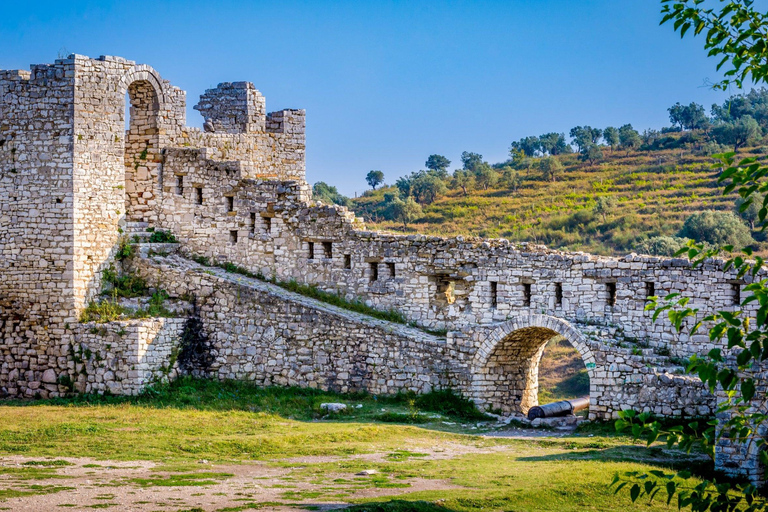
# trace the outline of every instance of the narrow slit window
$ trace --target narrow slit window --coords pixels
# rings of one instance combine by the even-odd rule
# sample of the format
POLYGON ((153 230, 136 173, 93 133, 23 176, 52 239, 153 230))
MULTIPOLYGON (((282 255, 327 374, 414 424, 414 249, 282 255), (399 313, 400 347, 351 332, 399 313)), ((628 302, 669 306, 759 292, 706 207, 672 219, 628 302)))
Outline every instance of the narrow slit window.
POLYGON ((370 282, 374 282, 378 280, 378 263, 376 262, 371 262, 369 263, 370 271, 370 282))
POLYGON ((322 242, 323 248, 324 258, 329 259, 333 258, 332 246, 332 242, 322 242))
POLYGON ((181 195, 183 195, 184 189, 184 176, 182 175, 177 175, 176 178, 176 194, 181 195))
POLYGON ((616 301, 616 282, 607 282, 606 285, 607 295, 608 293, 607 301, 607 305, 613 307, 616 301))
POLYGON ((308 258, 309 260, 313 260, 314 258, 314 242, 308 242, 308 258))
POLYGON ((531 304, 532 290, 532 284, 530 283, 523 283, 523 305, 526 306, 530 306, 531 304))
POLYGON ((395 263, 393 262, 388 262, 387 265, 389 272, 389 278, 393 280, 396 276, 396 270, 395 263))
POLYGON ((203 204, 203 191, 202 187, 195 187, 196 198, 196 202, 199 206, 203 204))
POLYGON ((562 283, 555 283, 555 306, 557 307, 561 307, 562 305, 563 293, 562 287, 562 283))
POLYGON ((229 212, 233 212, 234 210, 234 197, 232 196, 228 196, 226 197, 227 203, 227 211, 229 212))
POLYGON ((491 308, 495 309, 498 304, 498 283, 491 280, 490 285, 490 298, 491 308))
POLYGON ((271 217, 263 217, 264 227, 265 232, 267 233, 271 233, 272 227, 271 217))
POLYGON ((236 230, 231 230, 230 233, 230 243, 235 244, 237 243, 238 239, 238 231, 236 230))
POLYGON ((351 255, 347 254, 345 255, 344 256, 344 269, 351 269, 351 255))
POLYGON ((737 306, 741 304, 741 287, 740 283, 731 283, 731 294, 732 304, 737 306))
POLYGON ((252 233, 256 234, 256 213, 251 211, 250 216, 250 225, 252 233))
POLYGON ((645 285, 645 290, 646 298, 649 298, 656 295, 655 290, 655 283, 653 282, 646 282, 645 285))

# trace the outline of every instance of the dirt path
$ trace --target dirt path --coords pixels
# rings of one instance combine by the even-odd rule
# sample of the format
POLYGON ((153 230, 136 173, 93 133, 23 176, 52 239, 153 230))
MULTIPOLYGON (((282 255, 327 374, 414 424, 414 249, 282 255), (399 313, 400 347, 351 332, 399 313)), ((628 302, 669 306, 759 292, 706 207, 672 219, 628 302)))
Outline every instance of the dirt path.
MULTIPOLYGON (((165 468, 152 462, 142 461, 123 462, 64 457, 56 459, 46 459, 11 456, 0 458, 0 510, 27 511, 112 509, 122 511, 213 511, 262 504, 260 510, 297 510, 283 504, 314 505, 319 510, 341 509, 354 498, 389 496, 425 490, 437 490, 457 488, 447 481, 415 478, 399 481, 400 488, 379 488, 369 484, 369 480, 387 478, 380 474, 326 473, 321 481, 296 478, 294 474, 310 464, 350 460, 330 457, 315 457, 283 461, 285 468, 258 462, 233 465, 213 465, 201 461, 198 468, 165 468)), ((453 457, 455 450, 441 447, 440 451, 426 454, 427 458, 453 457)), ((369 454, 352 458, 372 462, 386 461, 386 454, 369 454)))

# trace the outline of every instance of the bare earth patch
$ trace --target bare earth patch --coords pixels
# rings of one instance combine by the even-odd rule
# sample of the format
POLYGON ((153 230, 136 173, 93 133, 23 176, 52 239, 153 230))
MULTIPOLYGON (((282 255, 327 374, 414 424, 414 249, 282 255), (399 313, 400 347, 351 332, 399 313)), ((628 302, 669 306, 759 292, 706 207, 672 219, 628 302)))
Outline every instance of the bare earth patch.
MULTIPOLYGON (((48 459, 8 456, 0 458, 0 510, 27 511, 112 509, 118 511, 198 510, 213 511, 228 509, 296 510, 309 506, 317 511, 344 508, 352 499, 396 496, 407 492, 432 491, 459 488, 445 480, 410 478, 394 482, 379 474, 359 475, 352 473, 326 473, 321 483, 294 476, 294 471, 304 469, 306 464, 353 460, 368 462, 384 462, 393 454, 376 453, 347 458, 335 457, 306 457, 283 461, 282 467, 269 463, 255 462, 232 465, 214 465, 202 461, 195 467, 168 468, 154 462, 144 461, 121 462, 67 457, 48 459)), ((415 455, 428 458, 446 458, 460 452, 457 447, 439 447, 439 451, 415 455)), ((473 451, 470 447, 461 446, 462 452, 473 451)))

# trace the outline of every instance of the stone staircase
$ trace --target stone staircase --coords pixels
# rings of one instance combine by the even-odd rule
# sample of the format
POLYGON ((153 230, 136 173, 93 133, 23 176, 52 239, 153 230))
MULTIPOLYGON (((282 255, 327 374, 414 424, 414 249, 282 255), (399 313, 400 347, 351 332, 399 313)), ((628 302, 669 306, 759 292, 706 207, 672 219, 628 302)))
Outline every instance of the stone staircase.
POLYGON ((149 222, 141 222, 135 221, 133 222, 126 222, 122 232, 126 235, 131 242, 142 243, 147 243, 153 232, 147 231, 149 227, 149 222))

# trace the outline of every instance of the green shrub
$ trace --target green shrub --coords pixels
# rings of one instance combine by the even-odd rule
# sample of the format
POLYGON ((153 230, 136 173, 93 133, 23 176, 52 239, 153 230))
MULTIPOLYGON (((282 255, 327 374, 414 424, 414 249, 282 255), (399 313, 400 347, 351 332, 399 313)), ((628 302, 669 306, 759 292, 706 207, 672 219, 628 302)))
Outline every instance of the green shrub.
POLYGON ((125 308, 116 302, 107 300, 100 302, 90 302, 86 308, 82 313, 79 321, 83 323, 89 322, 104 323, 118 320, 124 316, 126 312, 125 308))
POLYGON ((169 231, 157 230, 152 233, 149 239, 149 243, 178 243, 178 241, 174 235, 169 231))

